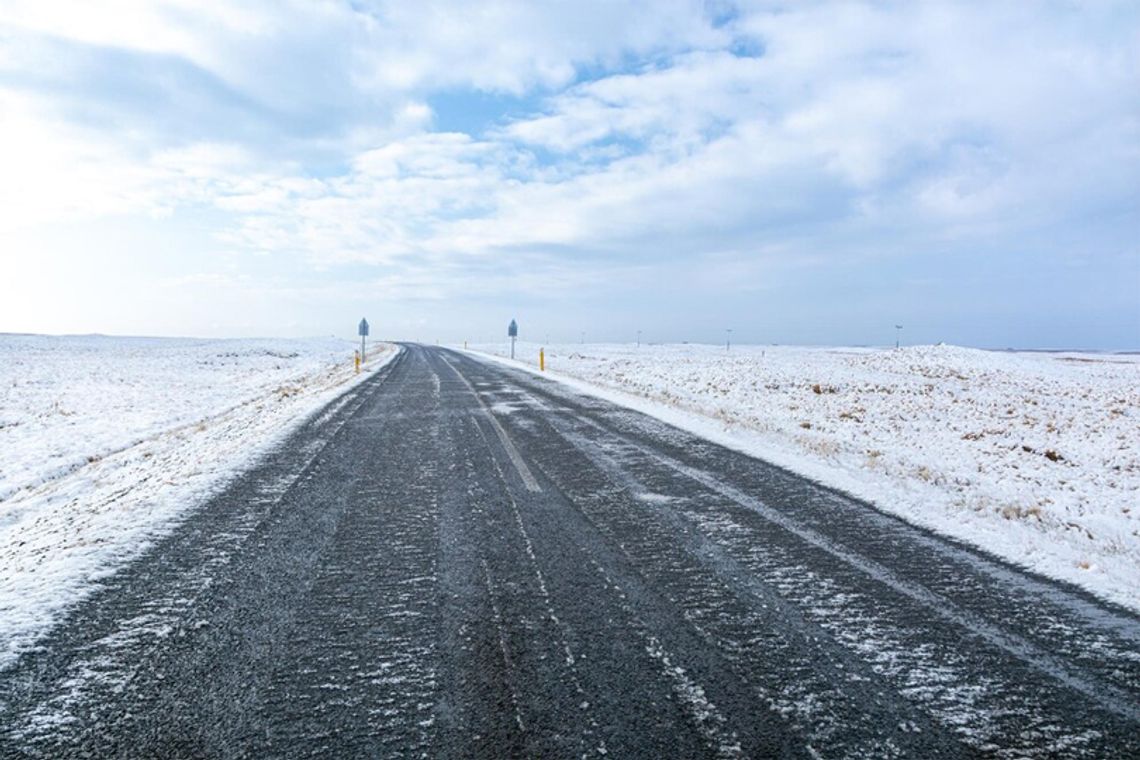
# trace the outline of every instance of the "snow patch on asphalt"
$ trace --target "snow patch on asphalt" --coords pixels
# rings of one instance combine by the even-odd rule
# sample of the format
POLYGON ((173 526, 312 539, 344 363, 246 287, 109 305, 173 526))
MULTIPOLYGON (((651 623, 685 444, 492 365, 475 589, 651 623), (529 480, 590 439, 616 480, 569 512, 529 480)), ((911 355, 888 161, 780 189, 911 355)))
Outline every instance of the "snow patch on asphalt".
POLYGON ((0 669, 10 665, 100 580, 117 570, 177 524, 186 514, 280 442, 313 413, 395 356, 396 347, 377 344, 363 373, 353 374, 353 342, 331 339, 293 340, 216 340, 0 335, 0 669))
MULTIPOLYGON (((1140 356, 1054 352, 995 352, 941 345, 883 349, 733 346, 731 350, 706 345, 572 345, 546 347, 547 376, 590 394, 641 411, 716 442, 766 460, 870 502, 913 523, 968 542, 1029 569, 1082 586, 1104 598, 1140 611, 1140 356)), ((496 361, 537 372, 538 345, 519 344, 517 363, 495 355, 496 361)), ((477 355, 497 354, 501 346, 473 346, 477 355)))

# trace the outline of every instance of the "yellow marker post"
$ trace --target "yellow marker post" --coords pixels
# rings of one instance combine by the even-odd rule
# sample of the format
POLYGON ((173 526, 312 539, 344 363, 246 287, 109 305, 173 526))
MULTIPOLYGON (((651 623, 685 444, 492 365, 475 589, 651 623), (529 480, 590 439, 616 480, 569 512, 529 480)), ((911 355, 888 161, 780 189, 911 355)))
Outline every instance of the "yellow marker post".
POLYGON ((545 365, 544 348, 540 348, 539 363, 540 361, 540 371, 545 371, 545 365))
POLYGON ((360 373, 361 363, 361 354, 359 350, 354 352, 355 373, 360 373))

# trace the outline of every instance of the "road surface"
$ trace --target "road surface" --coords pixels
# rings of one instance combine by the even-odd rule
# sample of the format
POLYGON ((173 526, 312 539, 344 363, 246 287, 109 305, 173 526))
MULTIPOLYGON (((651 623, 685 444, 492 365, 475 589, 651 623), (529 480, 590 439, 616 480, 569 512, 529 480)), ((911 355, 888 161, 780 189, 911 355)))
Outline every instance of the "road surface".
POLYGON ((307 423, 284 445, 193 514, 153 550, 112 578, 33 651, 0 676, 0 757, 916 757, 1140 757, 1140 619, 1071 588, 1034 577, 781 470, 526 373, 437 348, 409 346, 393 363, 307 423))

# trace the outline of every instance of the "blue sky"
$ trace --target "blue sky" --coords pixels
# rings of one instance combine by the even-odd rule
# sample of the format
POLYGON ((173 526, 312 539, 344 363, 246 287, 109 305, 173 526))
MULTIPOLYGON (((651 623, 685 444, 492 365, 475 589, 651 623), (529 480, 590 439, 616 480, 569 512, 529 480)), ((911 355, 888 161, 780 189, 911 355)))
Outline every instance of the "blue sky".
POLYGON ((5 0, 0 18, 0 331, 224 336, 349 334, 365 314, 379 337, 450 341, 498 339, 512 316, 533 340, 633 340, 719 341, 730 326, 736 342, 886 344, 902 322, 904 340, 996 347, 1140 348, 1140 6, 1133 2, 598 2, 546 3, 116 0, 106 3, 5 0))

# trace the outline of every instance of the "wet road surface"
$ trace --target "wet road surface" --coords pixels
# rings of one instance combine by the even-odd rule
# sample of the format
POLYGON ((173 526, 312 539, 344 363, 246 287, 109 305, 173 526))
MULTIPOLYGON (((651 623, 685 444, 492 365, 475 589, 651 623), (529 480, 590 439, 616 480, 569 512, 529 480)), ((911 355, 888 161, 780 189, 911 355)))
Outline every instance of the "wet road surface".
POLYGON ((0 676, 0 757, 60 757, 1140 757, 1140 619, 1076 590, 1041 579, 891 518, 857 501, 628 410, 575 393, 533 375, 437 348, 409 346, 391 365, 329 407, 141 558, 110 579, 42 643, 0 676))

